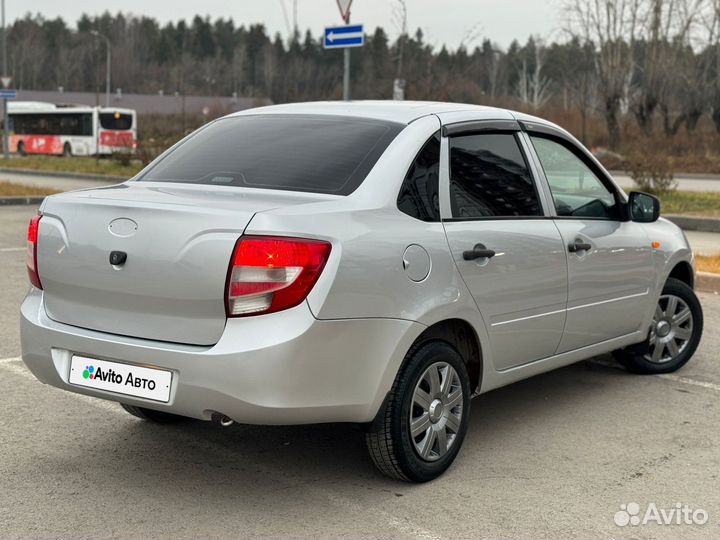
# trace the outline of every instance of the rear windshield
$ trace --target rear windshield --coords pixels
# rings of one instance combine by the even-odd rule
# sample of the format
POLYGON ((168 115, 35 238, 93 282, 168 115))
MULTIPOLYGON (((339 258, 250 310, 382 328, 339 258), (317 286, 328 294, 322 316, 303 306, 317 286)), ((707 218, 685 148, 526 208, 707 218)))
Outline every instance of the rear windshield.
POLYGON ((140 177, 140 181, 195 183, 347 195, 357 188, 393 139, 403 128, 402 124, 350 117, 311 115, 258 115, 223 118, 200 130, 153 165, 140 177))
POLYGON ((100 119, 100 124, 103 129, 112 130, 128 130, 132 128, 132 115, 118 112, 113 113, 102 113, 99 115, 100 119))

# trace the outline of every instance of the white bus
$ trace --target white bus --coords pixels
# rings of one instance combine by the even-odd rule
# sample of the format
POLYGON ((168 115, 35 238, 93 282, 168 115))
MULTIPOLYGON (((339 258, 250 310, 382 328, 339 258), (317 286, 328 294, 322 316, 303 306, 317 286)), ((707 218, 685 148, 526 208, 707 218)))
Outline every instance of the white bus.
POLYGON ((109 155, 118 152, 133 152, 137 145, 137 125, 136 112, 131 109, 96 107, 81 105, 69 105, 38 102, 8 102, 9 128, 9 151, 24 155, 38 154, 71 156, 109 155))

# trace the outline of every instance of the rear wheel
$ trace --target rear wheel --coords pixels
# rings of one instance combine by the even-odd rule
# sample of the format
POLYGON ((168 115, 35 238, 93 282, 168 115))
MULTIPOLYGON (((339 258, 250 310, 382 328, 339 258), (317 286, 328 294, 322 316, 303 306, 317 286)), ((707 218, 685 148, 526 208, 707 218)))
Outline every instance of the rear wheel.
POLYGON ((365 436, 368 450, 376 466, 385 474, 393 478, 415 482, 426 482, 439 476, 451 465, 460 450, 467 428, 470 409, 470 380, 462 357, 455 348, 444 342, 437 341, 420 345, 409 352, 405 364, 395 382, 379 425, 365 436))
POLYGON ((173 423, 188 419, 185 417, 165 412, 121 403, 121 407, 130 414, 138 418, 155 423, 173 423))
POLYGON ((615 356, 629 371, 641 374, 667 373, 676 371, 689 361, 699 344, 703 328, 703 312, 699 301, 692 288, 680 280, 669 278, 658 301, 647 341, 637 346, 616 351, 615 356))

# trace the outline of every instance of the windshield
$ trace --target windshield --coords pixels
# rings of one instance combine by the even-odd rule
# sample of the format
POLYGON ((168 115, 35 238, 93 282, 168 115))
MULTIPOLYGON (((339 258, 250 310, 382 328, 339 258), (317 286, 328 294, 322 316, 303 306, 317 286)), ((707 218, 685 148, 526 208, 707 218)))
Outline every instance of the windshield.
POLYGON ((132 115, 118 112, 112 113, 100 113, 100 124, 103 129, 112 130, 130 130, 132 127, 132 115))
POLYGON ((404 126, 400 124, 360 118, 314 115, 267 115, 229 117, 219 120, 201 129, 153 165, 141 176, 140 181, 195 183, 347 195, 357 188, 393 139, 404 126))

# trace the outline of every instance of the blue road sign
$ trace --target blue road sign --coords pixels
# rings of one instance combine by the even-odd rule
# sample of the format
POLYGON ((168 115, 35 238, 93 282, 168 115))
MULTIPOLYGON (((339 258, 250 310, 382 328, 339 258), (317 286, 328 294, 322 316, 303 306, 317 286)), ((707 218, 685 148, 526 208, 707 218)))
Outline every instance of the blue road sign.
POLYGON ((330 49, 356 47, 360 47, 364 45, 364 32, 363 25, 350 25, 346 26, 325 28, 324 37, 324 49, 330 49))
POLYGON ((0 99, 16 99, 17 97, 17 91, 13 89, 0 89, 0 99))

